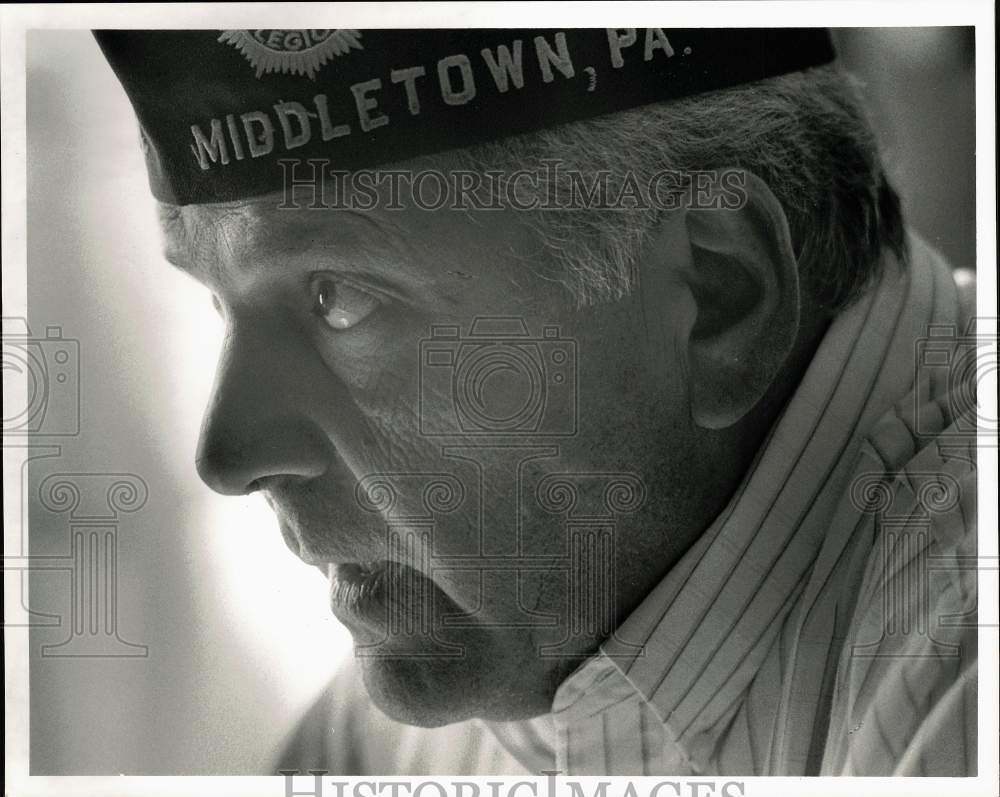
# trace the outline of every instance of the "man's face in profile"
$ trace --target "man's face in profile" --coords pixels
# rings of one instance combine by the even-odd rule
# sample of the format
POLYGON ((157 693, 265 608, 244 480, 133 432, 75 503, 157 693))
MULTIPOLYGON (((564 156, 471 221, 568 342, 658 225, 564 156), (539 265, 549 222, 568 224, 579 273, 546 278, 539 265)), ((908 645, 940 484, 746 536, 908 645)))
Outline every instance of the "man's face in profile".
POLYGON ((289 548, 330 577, 332 611, 351 630, 368 691, 386 714, 413 724, 436 725, 476 716, 506 721, 548 711, 555 687, 653 587, 689 541, 671 530, 701 527, 708 518, 692 516, 708 477, 698 469, 685 385, 683 340, 675 339, 674 309, 659 291, 654 305, 643 290, 621 301, 585 307, 550 273, 548 255, 522 214, 512 210, 348 210, 280 209, 281 196, 240 203, 162 208, 167 256, 209 288, 227 327, 198 453, 198 470, 209 487, 228 495, 260 490, 271 503, 289 548))

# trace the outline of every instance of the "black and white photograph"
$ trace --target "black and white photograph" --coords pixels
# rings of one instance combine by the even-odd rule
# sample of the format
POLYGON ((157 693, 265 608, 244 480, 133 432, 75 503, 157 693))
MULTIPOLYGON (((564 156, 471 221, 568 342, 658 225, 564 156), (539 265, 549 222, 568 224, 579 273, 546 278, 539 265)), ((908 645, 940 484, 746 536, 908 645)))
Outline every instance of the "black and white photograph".
POLYGON ((8 4, 0 7, 2 129, 5 795, 273 795, 279 797, 740 797, 777 793, 997 795, 998 791, 997 314, 994 9, 990 2, 788 2, 8 4))

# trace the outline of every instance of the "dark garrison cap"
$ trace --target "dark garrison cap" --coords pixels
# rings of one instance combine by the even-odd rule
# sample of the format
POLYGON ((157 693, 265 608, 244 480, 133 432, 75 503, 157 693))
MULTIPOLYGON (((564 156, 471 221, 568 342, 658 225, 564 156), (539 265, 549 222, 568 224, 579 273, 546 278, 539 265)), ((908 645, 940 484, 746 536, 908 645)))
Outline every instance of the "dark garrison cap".
POLYGON ((238 200, 280 190, 289 160, 321 159, 331 170, 354 170, 400 161, 631 108, 747 83, 828 63, 836 55, 826 29, 569 29, 327 30, 97 30, 94 35, 124 87, 138 118, 152 191, 158 200, 178 205, 238 200))

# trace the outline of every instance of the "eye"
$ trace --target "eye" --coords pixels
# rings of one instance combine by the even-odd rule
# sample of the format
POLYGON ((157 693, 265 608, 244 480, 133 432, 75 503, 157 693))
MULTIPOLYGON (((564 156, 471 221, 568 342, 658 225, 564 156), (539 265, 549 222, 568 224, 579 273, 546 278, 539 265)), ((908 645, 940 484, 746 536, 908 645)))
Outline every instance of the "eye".
POLYGON ((338 331, 346 330, 361 322, 379 306, 379 300, 366 292, 324 276, 314 278, 312 285, 312 292, 314 304, 314 311, 332 329, 338 331))

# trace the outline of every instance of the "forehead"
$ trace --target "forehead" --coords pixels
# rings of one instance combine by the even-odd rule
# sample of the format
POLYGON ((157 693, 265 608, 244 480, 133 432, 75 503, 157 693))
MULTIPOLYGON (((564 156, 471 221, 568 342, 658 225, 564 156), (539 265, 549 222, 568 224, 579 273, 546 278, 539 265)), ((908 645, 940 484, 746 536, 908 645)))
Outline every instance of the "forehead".
POLYGON ((344 206, 311 209, 312 190, 305 190, 287 200, 281 193, 234 203, 178 206, 160 204, 158 210, 166 260, 208 285, 218 289, 261 274, 274 274, 276 270, 308 269, 348 272, 401 283, 403 287, 438 295, 454 293, 456 279, 475 282, 480 290, 505 289, 512 283, 525 284, 541 263, 542 244, 534 227, 515 210, 425 209, 404 200, 397 208, 380 201, 372 210, 355 210, 344 206))
POLYGON ((211 261, 216 269, 250 260, 295 256, 310 249, 337 246, 345 249, 363 247, 367 249, 397 247, 403 242, 403 228, 393 220, 346 209, 311 209, 305 204, 283 208, 284 196, 270 195, 236 203, 177 206, 159 203, 158 212, 166 258, 185 269, 205 268, 211 261))

